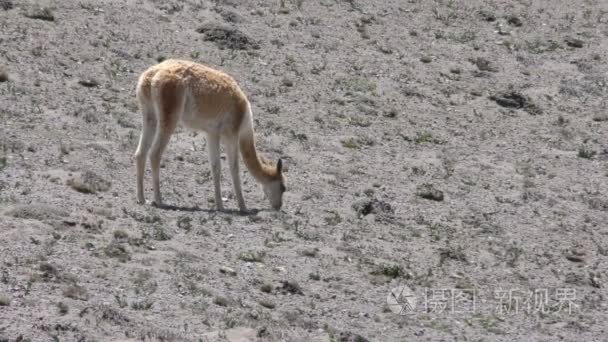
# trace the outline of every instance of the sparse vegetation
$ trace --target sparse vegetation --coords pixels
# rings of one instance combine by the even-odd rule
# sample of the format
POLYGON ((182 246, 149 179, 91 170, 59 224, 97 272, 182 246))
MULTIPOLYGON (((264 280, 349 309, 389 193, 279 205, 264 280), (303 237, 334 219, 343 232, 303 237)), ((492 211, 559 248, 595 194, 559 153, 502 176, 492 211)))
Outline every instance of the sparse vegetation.
POLYGON ((135 301, 131 303, 131 308, 134 310, 147 310, 151 309, 154 303, 154 302, 148 299, 145 299, 141 300, 135 301))
POLYGON ((597 152, 591 149, 587 146, 581 146, 578 151, 578 157, 586 159, 590 159, 594 157, 595 156, 597 152))
POLYGON ((428 143, 439 144, 445 144, 445 141, 442 140, 433 136, 433 134, 429 132, 417 132, 415 139, 414 137, 414 142, 418 144, 428 143))
POLYGON ((403 269, 400 265, 392 264, 380 264, 373 272, 372 270, 372 274, 383 275, 390 278, 396 278, 401 277, 405 275, 405 273, 403 269))
POLYGON ((88 194, 94 194, 98 192, 108 191, 110 189, 111 183, 101 177, 95 173, 91 171, 85 171, 80 175, 69 180, 68 181, 68 185, 72 187, 76 191, 88 194))
POLYGON ((344 139, 341 141, 343 146, 350 149, 360 149, 363 147, 368 146, 372 146, 375 144, 374 140, 368 137, 351 137, 344 139))
POLYGON ((62 315, 66 315, 69 311, 69 307, 63 302, 57 302, 58 312, 62 315))
POLYGON ((69 286, 64 290, 63 294, 65 297, 77 300, 87 301, 89 297, 88 291, 82 286, 75 284, 69 286))
MULTIPOLYGON (((0 1, 0 341, 150 340, 337 341, 467 340, 604 341, 603 323, 608 321, 605 304, 608 204, 607 181, 608 69, 606 54, 608 15, 605 1, 518 1, 444 0, 372 1, 295 0, 252 2, 231 0, 53 1, 0 1), (270 172, 280 157, 286 172, 286 190, 282 210, 274 211, 239 155, 240 176, 248 212, 240 213, 228 165, 230 144, 221 145, 221 189, 218 198, 228 210, 217 211, 207 134, 178 126, 160 162, 164 205, 137 204, 135 152, 143 123, 134 85, 141 72, 153 64, 173 58, 189 58, 230 74, 251 101, 257 151, 270 172), (406 285, 417 304, 412 313, 402 315, 408 292, 394 293, 406 285), (572 314, 561 296, 574 289, 572 314)), ((144 187, 148 201, 154 197, 148 157, 144 187)))
POLYGON ((125 262, 130 261, 131 257, 130 253, 125 245, 115 241, 111 241, 103 250, 106 256, 117 259, 121 262, 125 262))

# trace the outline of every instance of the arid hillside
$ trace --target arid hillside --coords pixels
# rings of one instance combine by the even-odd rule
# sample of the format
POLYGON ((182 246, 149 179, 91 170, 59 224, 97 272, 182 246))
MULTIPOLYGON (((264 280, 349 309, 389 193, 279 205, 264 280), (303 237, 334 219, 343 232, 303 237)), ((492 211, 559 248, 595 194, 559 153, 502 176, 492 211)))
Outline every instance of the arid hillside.
MULTIPOLYGON (((605 341, 608 335, 608 2, 600 0, 394 0, 247 1, 157 0, 0 0, 0 341, 405 341, 605 341), (253 213, 239 215, 224 154, 222 183, 225 212, 214 211, 213 187, 204 133, 178 128, 164 155, 160 176, 167 209, 136 204, 134 157, 142 125, 134 93, 137 79, 146 68, 169 57, 200 62, 233 75, 252 103, 259 152, 270 160, 284 159, 288 189, 281 212, 273 211, 250 173, 241 166, 245 200, 253 213)), ((146 178, 146 196, 152 198, 149 169, 146 178)))

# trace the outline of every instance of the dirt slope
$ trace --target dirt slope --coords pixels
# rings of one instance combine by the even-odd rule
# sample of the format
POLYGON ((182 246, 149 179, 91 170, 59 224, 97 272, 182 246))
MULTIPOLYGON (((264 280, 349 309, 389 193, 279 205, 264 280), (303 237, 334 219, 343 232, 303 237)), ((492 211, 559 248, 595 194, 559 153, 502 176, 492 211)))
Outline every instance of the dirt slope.
MULTIPOLYGON (((105 341, 121 339, 178 341, 258 339, 266 341, 419 341, 604 341, 608 335, 606 288, 608 261, 607 103, 608 87, 608 3, 604 1, 529 0, 507 1, 454 0, 356 1, 43 0, 35 1, 0 0, 0 303, 0 341, 105 341), (242 167, 246 202, 257 214, 218 213, 213 210, 213 194, 204 136, 180 128, 171 140, 161 173, 163 193, 172 210, 136 205, 133 155, 141 127, 133 90, 139 73, 163 58, 183 58, 205 63, 234 75, 252 102, 259 146, 265 157, 286 160, 289 192, 282 212, 273 212, 250 174, 242 167), (412 291, 417 307, 407 315, 395 314, 386 301, 391 289, 404 285, 412 291)), ((227 207, 236 208, 228 172, 224 165, 222 184, 227 207)))

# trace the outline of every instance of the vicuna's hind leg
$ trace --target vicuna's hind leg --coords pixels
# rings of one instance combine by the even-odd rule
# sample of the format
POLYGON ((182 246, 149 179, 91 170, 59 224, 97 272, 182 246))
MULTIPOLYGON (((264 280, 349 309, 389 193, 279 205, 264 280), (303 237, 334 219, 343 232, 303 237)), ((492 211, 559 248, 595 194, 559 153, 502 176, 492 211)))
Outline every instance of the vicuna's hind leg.
POLYGON ((144 177, 147 155, 152 143, 155 133, 157 124, 156 115, 151 105, 143 103, 140 104, 143 120, 142 127, 142 131, 137 149, 135 154, 137 179, 137 199, 138 203, 143 204, 145 203, 144 188, 144 177))
POLYGON ((211 168, 214 185, 215 197, 215 201, 217 210, 224 211, 221 194, 220 176, 221 174, 220 153, 220 138, 219 134, 207 133, 207 145, 209 156, 209 160, 211 168))
POLYGON ((183 110, 183 98, 175 88, 168 88, 157 97, 160 101, 158 117, 158 123, 155 138, 149 155, 151 166, 153 182, 154 200, 153 204, 157 206, 162 206, 162 199, 160 189, 160 166, 162 155, 176 127, 179 117, 183 110))

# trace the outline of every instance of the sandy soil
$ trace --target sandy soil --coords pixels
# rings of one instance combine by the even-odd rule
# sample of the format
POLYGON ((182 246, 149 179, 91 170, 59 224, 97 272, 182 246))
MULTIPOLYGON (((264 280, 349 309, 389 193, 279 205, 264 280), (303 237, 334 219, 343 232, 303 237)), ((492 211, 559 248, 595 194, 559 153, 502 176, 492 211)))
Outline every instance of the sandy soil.
MULTIPOLYGON (((608 2, 552 0, 267 1, 131 0, 34 1, 0 0, 0 341, 105 341, 125 339, 156 341, 606 341, 607 332, 608 206, 607 131, 608 119, 608 2), (136 205, 133 155, 141 128, 134 92, 138 74, 163 58, 184 58, 204 63, 232 74, 252 101, 260 150, 267 158, 286 160, 289 189, 282 212, 271 211, 259 187, 243 166, 245 201, 258 212, 250 215, 213 211, 213 193, 204 135, 179 128, 166 152, 162 174, 163 193, 172 210, 136 205), (392 288, 409 288, 416 308, 401 316, 386 302, 392 288)), ((222 180, 226 207, 236 209, 226 166, 222 180)))

